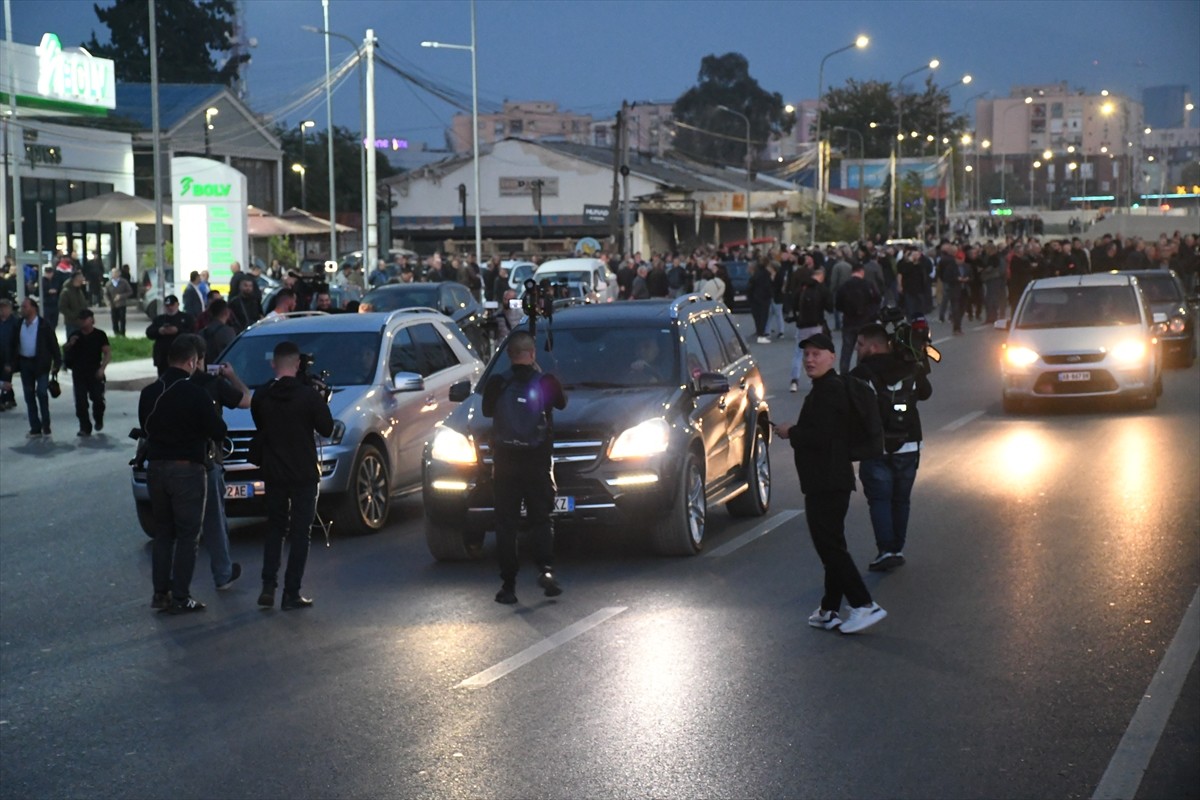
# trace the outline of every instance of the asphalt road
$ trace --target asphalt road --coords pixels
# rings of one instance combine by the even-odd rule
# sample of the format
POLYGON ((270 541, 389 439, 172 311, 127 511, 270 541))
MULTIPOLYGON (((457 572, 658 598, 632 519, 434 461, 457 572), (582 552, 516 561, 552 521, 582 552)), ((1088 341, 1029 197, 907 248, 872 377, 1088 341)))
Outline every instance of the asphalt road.
MULTIPOLYGON (((773 444, 773 503, 767 519, 735 520, 712 508, 705 556, 659 559, 632 537, 559 536, 559 569, 566 593, 548 601, 523 570, 515 608, 494 604, 495 563, 437 564, 426 554, 417 497, 398 504, 390 527, 379 535, 314 542, 304 586, 316 607, 289 613, 256 608, 263 530, 261 523, 235 523, 232 549, 247 573, 231 592, 215 592, 202 550, 192 591, 209 606, 204 614, 173 618, 152 613, 149 546, 134 517, 126 469, 137 394, 112 391, 106 434, 79 442, 67 399, 55 401, 55 440, 26 443, 23 407, 0 416, 0 797, 69 798, 415 797, 580 798, 988 798, 1193 797, 1200 782, 1200 677, 1197 672, 1200 566, 1200 368, 1169 372, 1158 410, 1140 413, 1095 406, 1006 418, 999 408, 995 332, 975 329, 943 343, 946 359, 934 371, 935 396, 921 407, 927 443, 916 485, 906 567, 866 581, 890 617, 853 638, 811 629, 804 622, 821 597, 821 571, 803 526, 803 503, 786 443, 773 444)), ((786 392, 791 342, 752 346, 764 365, 775 419, 794 420, 803 395, 786 392)), ((862 493, 852 498, 848 537, 861 567, 874 551, 862 493)))

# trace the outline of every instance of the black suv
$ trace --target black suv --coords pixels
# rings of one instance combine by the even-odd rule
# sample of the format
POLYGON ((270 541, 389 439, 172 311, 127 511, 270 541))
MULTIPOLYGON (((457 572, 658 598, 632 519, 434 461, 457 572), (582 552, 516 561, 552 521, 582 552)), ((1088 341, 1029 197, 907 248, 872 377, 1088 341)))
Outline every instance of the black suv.
MULTIPOLYGON (((556 516, 564 521, 646 531, 657 553, 688 556, 703 549, 708 505, 724 503, 734 516, 765 515, 770 501, 769 421, 763 381, 757 365, 735 327, 729 310, 722 303, 690 295, 673 300, 652 300, 570 306, 555 312, 552 320, 537 319, 538 365, 558 377, 567 392, 568 408, 554 413, 554 466, 557 489, 556 516)), ((473 390, 464 381, 451 388, 451 401, 463 401, 440 426, 424 450, 423 485, 427 544, 435 559, 446 560, 478 557, 493 514, 490 447, 491 421, 481 415, 481 393, 489 375, 511 366, 502 346, 473 390)))

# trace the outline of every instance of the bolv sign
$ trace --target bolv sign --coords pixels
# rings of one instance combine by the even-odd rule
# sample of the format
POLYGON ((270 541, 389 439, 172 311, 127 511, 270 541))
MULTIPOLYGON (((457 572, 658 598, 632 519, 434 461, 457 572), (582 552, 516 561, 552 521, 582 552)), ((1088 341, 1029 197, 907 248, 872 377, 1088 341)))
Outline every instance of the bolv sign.
POLYGON ((191 271, 209 270, 212 287, 226 289, 231 275, 230 264, 235 261, 247 266, 247 232, 246 178, 242 173, 218 161, 196 157, 178 157, 171 160, 175 273, 179 282, 186 281, 191 271))

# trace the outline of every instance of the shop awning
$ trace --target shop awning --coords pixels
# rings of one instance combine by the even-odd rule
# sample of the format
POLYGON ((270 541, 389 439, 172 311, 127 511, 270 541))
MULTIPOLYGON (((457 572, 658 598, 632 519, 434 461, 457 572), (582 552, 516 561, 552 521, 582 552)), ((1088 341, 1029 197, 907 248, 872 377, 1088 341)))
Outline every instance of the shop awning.
MULTIPOLYGON (((249 205, 247 209, 247 235, 252 238, 265 238, 275 236, 305 235, 311 232, 311 226, 304 222, 287 219, 269 213, 262 209, 249 205)), ((328 228, 326 225, 322 232, 327 232, 328 228)))
MULTIPOLYGON (((301 209, 293 207, 283 213, 280 218, 296 224, 305 228, 296 232, 300 235, 312 235, 329 234, 329 221, 301 209)), ((335 230, 340 233, 349 232, 357 229, 337 222, 335 230)))
MULTIPOLYGON (((59 222, 97 222, 112 223, 131 222, 139 224, 155 224, 155 207, 153 201, 119 192, 112 192, 59 206, 56 217, 59 222)), ((170 205, 164 203, 163 214, 163 224, 172 224, 170 205)))

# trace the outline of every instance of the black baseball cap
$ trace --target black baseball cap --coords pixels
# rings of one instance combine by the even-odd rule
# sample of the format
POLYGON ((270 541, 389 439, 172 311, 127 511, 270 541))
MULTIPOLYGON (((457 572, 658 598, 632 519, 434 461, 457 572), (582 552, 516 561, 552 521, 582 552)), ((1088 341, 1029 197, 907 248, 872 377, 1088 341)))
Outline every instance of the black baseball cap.
POLYGON ((799 343, 799 347, 803 348, 809 346, 811 346, 826 350, 832 353, 836 352, 834 344, 830 337, 823 333, 817 333, 806 338, 799 343))
POLYGON ((164 305, 178 305, 179 301, 177 296, 172 294, 167 296, 164 300, 164 305))

